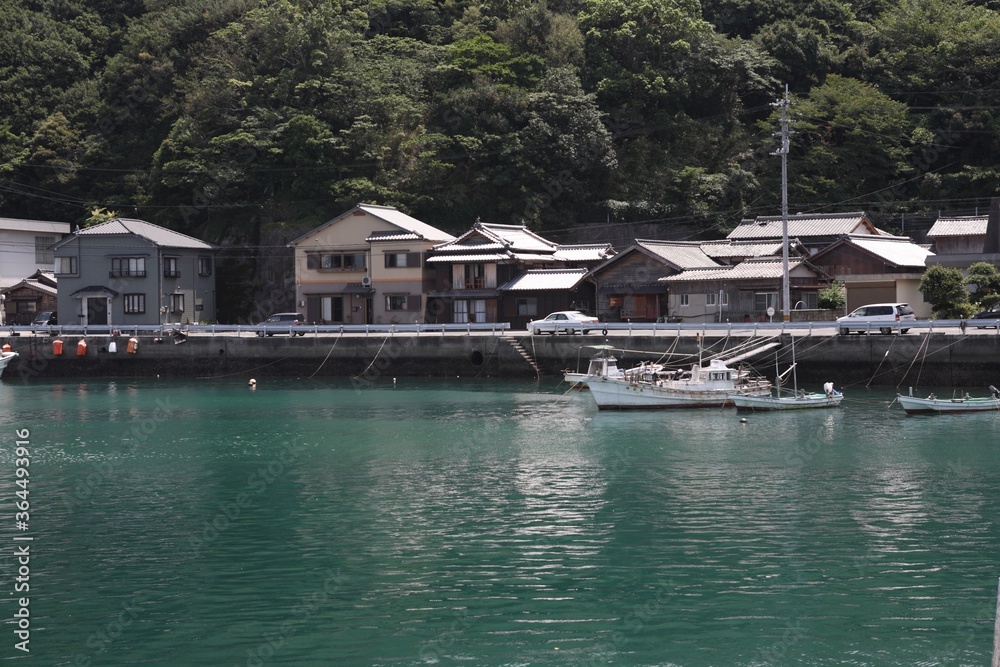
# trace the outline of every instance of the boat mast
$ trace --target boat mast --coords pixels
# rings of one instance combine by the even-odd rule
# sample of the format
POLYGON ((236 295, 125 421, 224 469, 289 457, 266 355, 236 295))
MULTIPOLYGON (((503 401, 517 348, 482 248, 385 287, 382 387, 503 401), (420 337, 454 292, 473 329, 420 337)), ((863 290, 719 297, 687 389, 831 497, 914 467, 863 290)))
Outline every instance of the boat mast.
POLYGON ((790 104, 788 88, 786 83, 784 97, 771 105, 781 107, 781 131, 775 135, 781 137, 781 147, 772 154, 781 156, 782 162, 781 187, 782 203, 782 275, 783 279, 782 290, 782 316, 784 322, 788 322, 790 318, 789 254, 788 225, 787 167, 787 156, 789 151, 790 135, 794 133, 789 128, 789 121, 787 111, 790 104))

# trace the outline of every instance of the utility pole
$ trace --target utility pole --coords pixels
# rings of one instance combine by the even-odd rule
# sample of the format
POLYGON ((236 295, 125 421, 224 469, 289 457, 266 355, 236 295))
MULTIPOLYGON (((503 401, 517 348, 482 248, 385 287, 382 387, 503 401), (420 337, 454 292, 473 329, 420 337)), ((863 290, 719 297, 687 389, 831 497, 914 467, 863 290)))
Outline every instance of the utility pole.
POLYGON ((795 133, 789 129, 788 108, 790 104, 788 88, 786 83, 783 98, 771 104, 781 108, 781 130, 773 136, 781 137, 781 147, 771 155, 780 155, 782 160, 781 190, 782 200, 782 263, 783 275, 782 296, 782 316, 784 322, 788 322, 790 318, 789 254, 788 223, 787 168, 787 157, 789 152, 790 136, 795 133))

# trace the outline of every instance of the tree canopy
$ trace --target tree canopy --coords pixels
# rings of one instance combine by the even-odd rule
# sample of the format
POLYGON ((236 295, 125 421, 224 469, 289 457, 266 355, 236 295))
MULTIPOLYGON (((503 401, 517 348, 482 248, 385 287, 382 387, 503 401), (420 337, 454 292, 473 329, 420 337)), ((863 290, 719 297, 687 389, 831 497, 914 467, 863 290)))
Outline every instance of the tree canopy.
POLYGON ((646 222, 664 239, 717 235, 744 218, 780 211, 776 100, 789 84, 794 135, 788 160, 791 210, 865 210, 883 228, 895 228, 898 216, 973 211, 998 194, 1000 170, 994 158, 1000 148, 1000 90, 992 84, 1000 64, 1000 12, 994 4, 944 0, 830 0, 750 2, 746 0, 316 0, 36 1, 4 0, 0 67, 0 213, 10 217, 64 220, 81 225, 99 208, 139 217, 216 242, 275 247, 361 201, 392 205, 450 232, 463 232, 477 218, 526 224, 561 241, 600 233, 600 225, 646 222))

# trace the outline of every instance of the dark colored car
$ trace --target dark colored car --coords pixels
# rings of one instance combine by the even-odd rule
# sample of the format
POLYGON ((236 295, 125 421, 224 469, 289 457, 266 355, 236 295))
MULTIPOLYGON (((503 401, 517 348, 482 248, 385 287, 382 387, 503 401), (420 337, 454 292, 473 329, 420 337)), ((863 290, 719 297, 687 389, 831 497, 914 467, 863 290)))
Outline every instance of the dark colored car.
POLYGON ((991 328, 997 328, 997 321, 1000 320, 1000 304, 997 304, 986 310, 979 312, 972 316, 971 320, 992 320, 992 322, 986 323, 978 323, 974 322, 972 323, 980 329, 991 328))
MULTIPOLYGON (((294 312, 278 313, 274 314, 265 320, 261 325, 267 328, 257 332, 258 337, 271 336, 281 333, 289 333, 291 328, 305 323, 305 318, 302 313, 294 312)), ((291 332, 291 336, 297 334, 300 336, 305 336, 305 331, 299 331, 297 332, 291 332)))
POLYGON ((56 311, 41 311, 37 315, 31 323, 31 327, 38 327, 53 326, 58 324, 56 311))

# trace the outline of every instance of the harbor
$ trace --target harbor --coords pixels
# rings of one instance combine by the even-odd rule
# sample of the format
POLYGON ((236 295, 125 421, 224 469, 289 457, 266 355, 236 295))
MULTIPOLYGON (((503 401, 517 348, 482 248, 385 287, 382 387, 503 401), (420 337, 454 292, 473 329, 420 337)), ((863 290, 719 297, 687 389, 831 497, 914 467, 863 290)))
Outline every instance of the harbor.
POLYGON ((351 377, 367 383, 398 377, 419 377, 541 379, 560 378, 565 370, 587 369, 587 346, 606 344, 615 348, 619 367, 626 368, 667 355, 666 363, 690 366, 706 353, 718 354, 748 348, 743 363, 770 375, 776 353, 781 354, 796 340, 798 379, 803 384, 846 386, 882 386, 987 387, 1000 381, 1000 337, 994 329, 962 331, 958 326, 916 330, 904 335, 837 335, 830 330, 803 328, 782 333, 780 329, 701 329, 627 330, 620 327, 605 334, 533 336, 524 331, 485 328, 465 331, 307 331, 302 335, 257 336, 252 332, 216 332, 197 330, 171 335, 170 329, 113 335, 70 332, 57 336, 27 331, 0 337, 17 355, 4 373, 3 380, 68 377, 174 377, 178 378, 255 377, 351 377), (771 346, 753 355, 753 346, 771 346), (82 355, 79 341, 86 342, 82 355))
MULTIPOLYGON (((988 433, 997 414, 912 418, 888 407, 896 394, 888 389, 853 390, 843 409, 749 416, 744 423, 734 409, 635 412, 599 411, 587 392, 567 392, 557 379, 386 378, 362 388, 348 378, 261 378, 255 390, 229 379, 41 379, 22 385, 4 376, 0 392, 11 428, 30 430, 31 524, 25 532, 8 525, 7 539, 31 537, 31 652, 46 664, 133 664, 248 665, 570 665, 783 667, 989 665, 997 573, 999 460, 988 433)), ((0 480, 13 498, 15 452, 0 450, 0 480)), ((7 572, 19 567, 10 546, 3 554, 7 572)))

